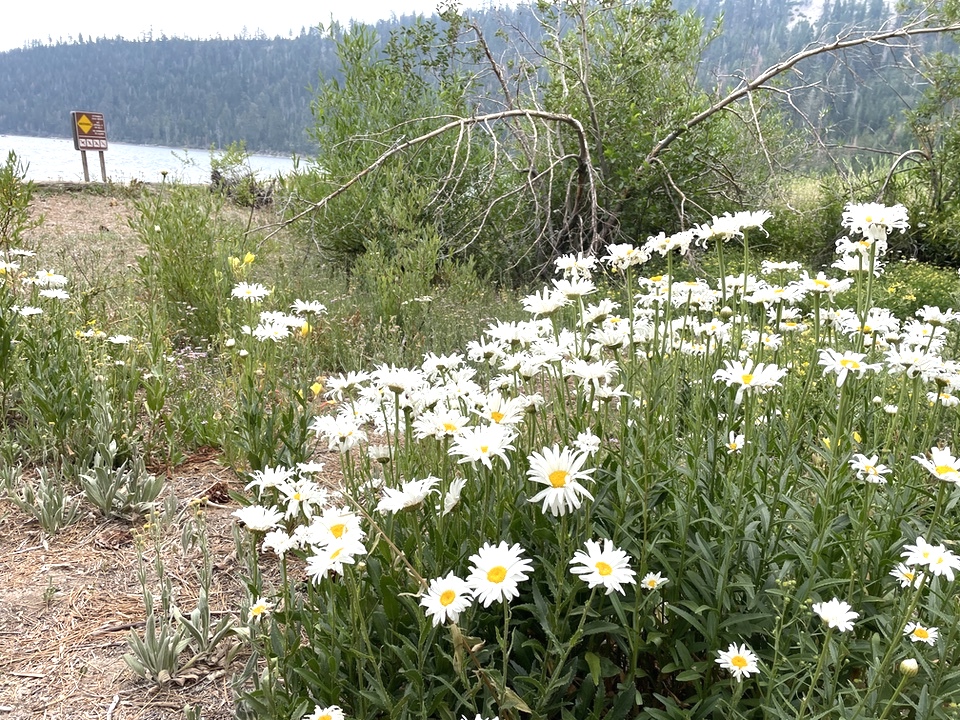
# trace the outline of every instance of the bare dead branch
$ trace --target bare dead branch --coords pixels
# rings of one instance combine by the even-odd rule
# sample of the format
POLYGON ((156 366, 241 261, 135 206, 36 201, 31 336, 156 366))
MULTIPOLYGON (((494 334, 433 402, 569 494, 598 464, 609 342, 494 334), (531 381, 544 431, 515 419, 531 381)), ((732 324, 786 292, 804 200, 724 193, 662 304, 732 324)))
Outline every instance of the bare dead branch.
POLYGON ((876 201, 880 202, 886 192, 887 188, 895 173, 898 166, 905 160, 915 155, 920 157, 924 161, 929 161, 930 157, 926 152, 916 149, 912 149, 904 152, 894 161, 876 197, 876 201))
POLYGON ((923 35, 948 33, 960 31, 960 23, 930 27, 924 27, 914 24, 891 30, 879 32, 856 38, 840 37, 834 41, 803 50, 768 68, 748 82, 744 82, 733 91, 667 134, 663 139, 657 142, 648 154, 645 162, 650 163, 672 144, 679 137, 750 93, 764 88, 767 82, 792 68, 804 60, 826 53, 832 53, 867 44, 884 44, 891 40, 923 35))
POLYGON ((573 129, 577 137, 579 150, 576 156, 578 184, 589 209, 589 227, 591 231, 591 246, 595 239, 598 210, 594 174, 587 137, 580 122, 572 116, 533 109, 516 109, 465 118, 457 118, 429 132, 413 138, 401 140, 385 151, 372 163, 317 202, 311 203, 305 209, 282 221, 265 239, 269 239, 283 228, 323 208, 364 178, 374 172, 392 157, 423 144, 456 129, 462 134, 465 128, 477 125, 485 125, 497 121, 518 118, 534 119, 565 125, 573 129))

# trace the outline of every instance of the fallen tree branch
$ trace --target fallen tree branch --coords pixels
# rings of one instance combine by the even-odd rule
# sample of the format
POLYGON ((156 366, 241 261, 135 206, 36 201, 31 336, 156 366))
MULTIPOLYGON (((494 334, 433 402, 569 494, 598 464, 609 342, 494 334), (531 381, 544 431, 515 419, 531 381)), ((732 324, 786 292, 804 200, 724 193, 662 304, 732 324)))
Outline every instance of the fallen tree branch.
POLYGON ((577 170, 581 190, 585 191, 590 210, 591 242, 596 232, 597 222, 597 198, 592 163, 586 135, 581 123, 572 116, 533 109, 514 109, 465 118, 457 118, 429 132, 414 138, 402 140, 385 151, 372 163, 317 202, 310 203, 308 207, 281 222, 265 239, 269 239, 281 230, 308 215, 320 210, 364 178, 377 170, 389 159, 409 149, 427 142, 455 129, 461 132, 469 126, 488 123, 513 118, 524 118, 565 124, 573 129, 578 139, 577 170))

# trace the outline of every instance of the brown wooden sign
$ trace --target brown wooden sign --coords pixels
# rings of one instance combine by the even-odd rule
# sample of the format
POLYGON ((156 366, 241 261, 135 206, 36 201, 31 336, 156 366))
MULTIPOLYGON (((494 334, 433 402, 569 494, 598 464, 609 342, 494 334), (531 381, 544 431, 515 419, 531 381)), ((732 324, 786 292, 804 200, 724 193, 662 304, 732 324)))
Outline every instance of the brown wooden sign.
POLYGON ((75 111, 71 113, 72 131, 75 149, 83 151, 90 150, 102 151, 107 150, 107 140, 104 117, 102 113, 75 111))

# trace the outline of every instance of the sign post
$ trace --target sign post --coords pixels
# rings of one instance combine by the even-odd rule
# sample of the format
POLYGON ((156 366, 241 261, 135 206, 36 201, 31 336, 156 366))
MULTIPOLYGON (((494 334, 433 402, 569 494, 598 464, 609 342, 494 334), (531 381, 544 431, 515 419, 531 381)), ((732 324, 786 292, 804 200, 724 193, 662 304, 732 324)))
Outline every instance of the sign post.
POLYGON ((104 153, 108 148, 104 117, 102 113, 75 111, 71 111, 71 118, 72 132, 75 149, 81 151, 81 156, 85 183, 90 181, 86 150, 98 150, 102 181, 107 182, 104 153))

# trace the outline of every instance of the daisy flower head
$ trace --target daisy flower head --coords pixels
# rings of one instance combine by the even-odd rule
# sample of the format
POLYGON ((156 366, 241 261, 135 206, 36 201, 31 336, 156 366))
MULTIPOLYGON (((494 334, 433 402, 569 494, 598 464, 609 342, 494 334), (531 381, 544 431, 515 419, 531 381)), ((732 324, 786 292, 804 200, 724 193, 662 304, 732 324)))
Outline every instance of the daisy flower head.
POLYGON ((329 494, 327 490, 308 478, 299 478, 299 479, 279 485, 280 501, 286 503, 285 517, 290 518, 294 517, 301 513, 308 521, 313 517, 315 510, 326 505, 329 494))
POLYGON ((533 568, 530 560, 523 557, 523 550, 519 544, 509 545, 504 541, 495 546, 485 543, 478 553, 468 558, 472 564, 471 572, 466 580, 476 597, 486 608, 496 601, 508 601, 519 595, 518 583, 526 579, 533 568))
POLYGON ((922 642, 931 646, 934 645, 938 637, 938 627, 926 627, 918 623, 911 623, 906 624, 904 630, 904 634, 913 642, 922 642))
POLYGON ((342 709, 338 706, 334 706, 324 707, 316 706, 313 712, 302 719, 304 720, 345 720, 345 715, 342 709))
POLYGON ((299 525, 294 531, 294 535, 300 544, 316 547, 325 547, 348 540, 362 542, 366 534, 362 527, 360 517, 346 508, 328 507, 320 514, 313 517, 309 525, 299 525))
POLYGON ((649 572, 641 579, 641 586, 647 590, 655 590, 669 582, 669 578, 664 578, 660 572, 655 573, 649 572))
POLYGON ((570 254, 559 257, 554 261, 557 271, 561 273, 565 277, 570 278, 575 277, 590 278, 596 266, 597 260, 594 256, 584 256, 581 251, 576 255, 570 254))
POLYGON ((604 539, 602 547, 599 542, 588 539, 585 543, 586 551, 577 551, 570 563, 575 566, 570 571, 579 576, 592 588, 603 586, 606 590, 606 594, 611 594, 615 591, 625 595, 622 585, 635 583, 635 571, 630 568, 630 559, 626 552, 615 547, 610 539, 604 539))
POLYGON ((9 262, 4 260, 0 260, 0 275, 5 275, 9 272, 14 272, 20 268, 20 264, 16 262, 9 262))
POLYGON ((66 300, 70 298, 70 294, 62 288, 46 288, 48 289, 43 289, 38 292, 38 296, 49 299, 66 300))
POLYGON ((427 593, 420 601, 420 605, 425 608, 426 615, 432 618, 433 625, 437 626, 448 621, 457 623, 460 613, 472 605, 474 599, 472 591, 468 583, 451 572, 443 578, 437 578, 431 581, 427 593))
POLYGON ((818 272, 816 276, 812 277, 804 270, 803 276, 800 282, 801 287, 807 292, 816 293, 826 293, 832 299, 835 295, 848 289, 853 285, 853 278, 835 279, 827 277, 824 272, 818 272))
POLYGON ((261 597, 257 599, 255 603, 250 606, 248 613, 248 617, 250 621, 255 621, 267 616, 271 612, 274 607, 274 605, 261 597))
POLYGON ((264 551, 271 550, 280 558, 284 557, 289 551, 299 546, 298 539, 290 535, 284 529, 275 529, 266 533, 262 543, 262 547, 264 551))
POLYGON ((583 277, 554 279, 552 282, 556 291, 567 298, 579 298, 594 293, 597 289, 594 283, 591 279, 583 277))
POLYGON ((268 466, 261 470, 256 470, 250 473, 251 480, 245 487, 246 491, 256 488, 259 493, 268 488, 279 488, 284 485, 289 483, 295 475, 295 471, 278 465, 275 469, 268 466))
POLYGON ((305 569, 306 574, 317 584, 331 572, 342 576, 344 572, 343 565, 348 564, 354 564, 357 555, 366 555, 366 548, 361 542, 354 540, 343 540, 324 547, 313 549, 315 553, 308 558, 305 569))
POLYGON ((780 385, 780 380, 787 374, 787 369, 782 369, 772 364, 758 363, 754 365, 753 359, 747 359, 746 362, 726 360, 724 361, 725 367, 717 370, 714 374, 713 380, 725 382, 728 387, 737 386, 735 404, 739 405, 742 401, 744 393, 753 391, 764 392, 780 385))
POLYGON ((852 629, 855 620, 859 617, 859 613, 852 611, 851 606, 847 603, 834 598, 827 602, 813 603, 812 609, 823 621, 827 623, 828 627, 837 629, 843 633, 852 629))
POLYGON ((888 574, 897 579, 901 587, 905 588, 910 586, 914 587, 918 587, 922 581, 923 575, 904 563, 898 563, 896 567, 888 574))
POLYGON ((509 469, 510 461, 506 451, 514 450, 513 441, 516 434, 510 425, 495 424, 463 427, 454 437, 449 453, 460 457, 459 463, 480 462, 485 465, 488 469, 492 469, 492 459, 499 456, 509 469))
POLYGON ((571 303, 570 299, 560 291, 549 288, 545 288, 540 291, 525 297, 522 301, 523 306, 526 311, 536 316, 548 316, 571 303))
POLYGON ((283 519, 283 514, 274 508, 270 508, 258 505, 251 505, 234 511, 231 515, 236 518, 251 531, 265 532, 271 530, 279 525, 283 519))
POLYGON ((384 513, 395 513, 405 509, 418 506, 430 495, 437 492, 434 488, 440 482, 438 478, 431 476, 424 479, 403 482, 400 489, 384 488, 382 497, 377 506, 378 511, 384 513))
POLYGON ((31 280, 33 284, 42 287, 63 287, 68 283, 68 279, 64 276, 52 270, 39 270, 31 280))
POLYGON ((924 467, 936 478, 943 481, 956 483, 960 482, 960 459, 953 456, 949 446, 941 449, 937 447, 931 448, 929 460, 921 455, 911 457, 924 467))
POLYGON ((856 472, 859 479, 869 483, 880 484, 886 484, 887 480, 884 476, 891 472, 891 468, 878 463, 878 455, 874 455, 869 457, 859 453, 855 453, 849 462, 851 466, 856 472))
POLYGON ((820 350, 820 357, 818 364, 824 367, 824 372, 831 372, 837 374, 836 386, 841 388, 850 373, 856 373, 861 379, 867 371, 877 371, 881 369, 881 365, 864 362, 865 354, 845 350, 842 354, 831 348, 820 350))
POLYGON ((270 290, 260 283, 254 283, 240 282, 232 289, 231 293, 232 297, 254 303, 259 302, 271 294, 270 290))
POLYGON ((901 203, 890 207, 876 203, 866 203, 860 204, 848 203, 842 215, 842 224, 851 231, 873 240, 886 240, 888 233, 896 228, 904 232, 909 226, 907 210, 901 203))
POLYGON ((276 342, 291 336, 290 330, 285 324, 272 323, 266 324, 262 323, 252 330, 253 337, 262 342, 268 340, 276 342))
POLYGON ((578 433, 577 437, 573 444, 577 450, 589 456, 598 452, 601 446, 601 439, 588 429, 582 432, 578 433))
POLYGON ((314 314, 319 315, 325 313, 328 308, 318 301, 306 301, 298 299, 291 305, 291 310, 296 314, 300 315, 305 314, 314 314))
POLYGON ((647 261, 650 257, 645 250, 640 249, 629 243, 612 244, 607 247, 608 254, 601 259, 612 268, 623 271, 630 267, 641 264, 647 261))
POLYGON ((550 511, 555 517, 579 508, 583 497, 593 500, 593 495, 578 481, 590 479, 591 470, 581 470, 587 458, 586 454, 565 448, 561 451, 556 444, 552 448, 544 448, 540 454, 535 452, 527 458, 530 465, 527 474, 530 480, 548 487, 529 499, 530 503, 543 501, 542 512, 550 511))
POLYGON ((728 440, 725 444, 728 454, 739 453, 745 445, 745 438, 744 434, 738 434, 734 431, 730 431, 728 440))
POLYGON ((718 651, 718 657, 715 662, 732 673, 735 679, 739 682, 753 674, 759 672, 758 659, 755 653, 745 644, 738 645, 732 642, 726 651, 718 651))
POLYGON ((915 545, 905 545, 901 555, 904 559, 904 563, 908 565, 925 565, 934 576, 946 576, 947 580, 952 582, 954 578, 954 571, 960 570, 960 558, 940 544, 934 545, 927 542, 922 536, 918 536, 915 545))
POLYGON ((447 491, 443 497, 441 512, 442 515, 447 515, 459 505, 462 493, 467 481, 466 478, 458 477, 451 481, 447 491))

